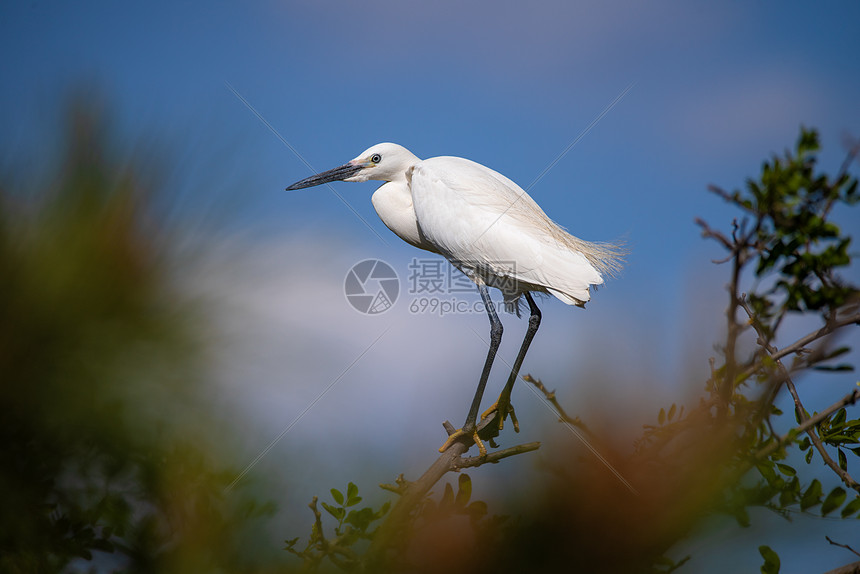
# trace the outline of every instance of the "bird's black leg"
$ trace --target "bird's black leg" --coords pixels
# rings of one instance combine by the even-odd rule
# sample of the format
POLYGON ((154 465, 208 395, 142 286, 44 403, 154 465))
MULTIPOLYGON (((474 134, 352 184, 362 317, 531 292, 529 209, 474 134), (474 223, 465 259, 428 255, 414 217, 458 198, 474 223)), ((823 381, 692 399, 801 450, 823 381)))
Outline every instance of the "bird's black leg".
POLYGON ((479 383, 463 428, 464 432, 471 433, 475 430, 477 416, 484 391, 494 359, 500 344, 503 332, 503 327, 501 322, 498 317, 485 285, 479 285, 479 290, 489 317, 491 326, 490 333, 490 345, 479 383))
POLYGON ((486 455, 486 449, 477 434, 476 429, 476 421, 481 401, 489 376, 493 362, 501 341, 503 330, 502 324, 498 317, 487 289, 486 285, 479 285, 479 290, 490 320, 491 327, 490 332, 490 344, 484 367, 467 417, 462 429, 450 435, 447 441, 439 450, 444 451, 452 444, 461 439, 464 435, 472 438, 479 448, 482 455, 486 455))
POLYGON ((484 418, 491 412, 496 411, 499 422, 499 429, 503 428, 504 420, 510 412, 516 430, 518 431, 518 425, 510 403, 511 394, 522 364, 529 347, 539 327, 541 320, 541 313, 529 292, 525 292, 525 297, 530 309, 530 315, 527 330, 519 352, 517 356, 506 384, 495 405, 483 414, 484 418))

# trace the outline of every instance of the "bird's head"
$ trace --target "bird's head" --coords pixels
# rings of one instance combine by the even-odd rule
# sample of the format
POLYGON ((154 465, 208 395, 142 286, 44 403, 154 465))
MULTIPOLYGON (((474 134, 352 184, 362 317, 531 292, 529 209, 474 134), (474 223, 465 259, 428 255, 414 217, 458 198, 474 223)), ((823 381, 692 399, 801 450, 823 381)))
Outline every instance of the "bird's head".
POLYGON ((289 191, 310 187, 336 181, 361 182, 371 180, 392 181, 405 180, 406 170, 419 159, 402 146, 391 143, 381 143, 373 146, 364 151, 358 157, 339 167, 318 174, 297 182, 285 189, 289 191))

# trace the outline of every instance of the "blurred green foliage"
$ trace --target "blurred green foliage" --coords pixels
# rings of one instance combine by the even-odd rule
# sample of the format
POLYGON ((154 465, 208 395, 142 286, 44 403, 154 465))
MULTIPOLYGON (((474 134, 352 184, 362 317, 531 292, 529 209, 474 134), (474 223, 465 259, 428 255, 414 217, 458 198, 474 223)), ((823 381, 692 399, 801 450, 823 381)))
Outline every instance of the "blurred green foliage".
POLYGON ((298 549, 299 536, 285 541, 285 549, 302 560, 303 570, 317 570, 323 562, 329 562, 345 570, 355 569, 358 565, 357 559, 367 542, 373 539, 376 530, 370 530, 370 526, 382 518, 389 511, 390 503, 386 502, 377 511, 370 507, 355 508, 363 499, 358 494, 358 487, 350 481, 346 491, 346 496, 339 490, 333 488, 329 491, 335 504, 321 503, 325 511, 337 521, 337 525, 333 528, 334 536, 327 535, 317 504, 318 500, 315 496, 309 505, 314 517, 307 543, 303 549, 298 549))
MULTIPOLYGON (((410 520, 399 529, 396 537, 397 553, 385 567, 391 571, 439 571, 447 569, 446 557, 456 545, 460 547, 458 554, 464 560, 457 566, 465 571, 467 564, 478 568, 478 563, 462 555, 463 545, 482 547, 498 543, 502 538, 502 530, 508 516, 488 516, 487 502, 472 499, 472 481, 467 473, 459 473, 456 492, 450 483, 446 483, 438 503, 430 492, 421 499, 410 520), (461 544, 452 544, 452 539, 461 539, 461 544)), ((323 516, 317 509, 318 500, 315 496, 309 506, 315 517, 307 543, 303 550, 298 550, 299 537, 287 540, 285 549, 300 559, 304 570, 318 570, 330 563, 342 570, 373 570, 364 561, 369 543, 377 537, 379 528, 369 529, 372 524, 385 518, 390 508, 390 502, 385 502, 378 510, 368 507, 355 510, 346 510, 362 501, 355 483, 349 483, 346 497, 336 489, 330 489, 335 505, 323 502, 322 506, 337 523, 332 530, 335 536, 327 536, 323 516)), ((379 485, 384 489, 403 496, 410 484, 400 476, 396 485, 379 485)), ((473 558, 481 557, 481 552, 474 552, 473 558)))
POLYGON ((272 513, 272 506, 258 504, 236 492, 225 498, 224 488, 236 475, 212 446, 211 425, 201 384, 201 311, 180 292, 170 272, 171 231, 159 222, 157 172, 114 140, 98 107, 86 98, 77 98, 69 108, 58 166, 39 163, 40 174, 8 173, 0 191, 0 508, 0 571, 14 573, 92 571, 157 572, 260 571, 253 544, 239 542, 251 519, 272 513))

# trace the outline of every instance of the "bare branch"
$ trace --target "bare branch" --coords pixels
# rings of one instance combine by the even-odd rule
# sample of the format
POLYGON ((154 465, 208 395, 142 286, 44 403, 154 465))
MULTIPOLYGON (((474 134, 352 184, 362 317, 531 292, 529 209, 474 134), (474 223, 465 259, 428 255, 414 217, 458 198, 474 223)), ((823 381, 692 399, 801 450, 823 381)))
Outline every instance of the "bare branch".
POLYGON ((547 390, 540 380, 533 379, 530 375, 524 375, 522 379, 535 385, 544 395, 551 404, 550 409, 554 409, 560 418, 559 421, 565 424, 570 431, 631 493, 638 496, 639 492, 632 485, 612 464, 596 447, 591 444, 590 440, 581 434, 576 428, 578 426, 593 440, 596 438, 587 428, 578 417, 572 418, 568 416, 555 397, 555 392, 547 390))
POLYGON ((860 574, 860 561, 858 561, 826 572, 825 574, 860 574))
POLYGON ((715 385, 720 401, 717 412, 727 417, 737 380, 736 375, 737 368, 736 351, 737 339, 746 327, 737 321, 737 310, 741 302, 738 290, 740 277, 745 261, 742 255, 746 246, 746 242, 740 243, 733 232, 733 243, 732 248, 734 255, 732 262, 732 271, 731 280, 728 288, 730 299, 726 314, 727 330, 725 352, 725 371, 721 385, 715 385))
POLYGON ((532 384, 541 392, 556 411, 562 421, 567 422, 579 428, 593 438, 594 436, 582 420, 578 417, 570 417, 558 401, 554 391, 549 391, 543 384, 541 380, 533 378, 530 374, 526 374, 521 378, 525 381, 532 384))
POLYGON ((846 549, 858 556, 860 556, 860 553, 859 553, 850 546, 848 545, 839 543, 832 540, 829 536, 825 536, 825 539, 832 545, 838 546, 846 549))
POLYGON ((312 511, 314 515, 314 524, 316 529, 317 537, 319 541, 322 545, 324 547, 328 544, 324 534, 321 521, 321 514, 317 507, 318 497, 314 496, 311 502, 308 506, 312 511))
POLYGON ((536 450, 541 446, 541 442, 532 442, 519 445, 502 450, 493 452, 484 457, 479 457, 458 458, 453 460, 451 470, 459 470, 464 468, 475 467, 490 463, 496 463, 505 458, 519 454, 536 450))
POLYGON ((715 185, 708 185, 706 189, 728 202, 733 204, 757 216, 757 212, 754 208, 744 205, 732 194, 715 185))
MULTIPOLYGON (((854 324, 860 324, 860 311, 844 317, 832 320, 819 329, 810 333, 791 344, 781 349, 774 352, 770 357, 776 361, 790 354, 802 352, 807 345, 830 334, 847 325, 854 324)), ((758 361, 737 375, 741 381, 750 376, 762 368, 762 363, 758 361)))
POLYGON ((803 433, 808 429, 821 422, 840 409, 846 406, 855 404, 860 398, 860 388, 857 388, 816 415, 812 416, 769 445, 759 450, 754 456, 755 459, 760 459, 766 457, 796 436, 803 433))
POLYGON ((838 181, 848 174, 848 170, 850 166, 860 155, 860 140, 853 140, 846 137, 844 144, 849 148, 846 157, 841 165, 836 177, 836 181, 838 181))
POLYGON ((395 485, 387 484, 379 484, 379 487, 399 495, 403 494, 409 486, 410 482, 405 479, 402 473, 395 479, 395 485))
POLYGON ((842 327, 852 324, 860 324, 860 313, 855 313, 840 319, 835 319, 816 331, 811 333, 772 355, 774 359, 778 359, 789 354, 795 353, 802 350, 806 345, 832 333, 842 327))
MULTIPOLYGON (((703 229, 702 236, 706 238, 713 238, 723 245, 726 249, 732 252, 734 251, 733 244, 722 232, 712 229, 702 218, 697 218, 693 221, 703 229)), ((724 261, 728 261, 733 255, 728 258, 724 261)))
MULTIPOLYGON (((838 475, 845 485, 855 490, 860 494, 860 485, 847 471, 840 468, 827 452, 824 445, 818 436, 814 427, 807 428, 806 432, 825 463, 829 467, 838 475)), ((795 402, 797 411, 802 422, 808 418, 794 384, 789 377, 785 382, 795 402)))
POLYGON ((851 564, 847 564, 826 572, 823 574, 860 574, 860 562, 852 562, 851 564))

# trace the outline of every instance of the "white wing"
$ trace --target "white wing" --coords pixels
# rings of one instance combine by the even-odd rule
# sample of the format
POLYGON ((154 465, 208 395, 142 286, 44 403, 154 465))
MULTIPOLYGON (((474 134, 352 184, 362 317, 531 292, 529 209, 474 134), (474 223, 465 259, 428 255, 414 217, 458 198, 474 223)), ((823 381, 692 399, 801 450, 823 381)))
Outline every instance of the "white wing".
POLYGON ((439 157, 422 161, 414 166, 411 173, 411 189, 416 215, 423 235, 448 259, 461 262, 464 271, 477 273, 490 285, 506 290, 493 282, 494 278, 515 280, 526 284, 518 288, 519 292, 530 290, 549 292, 569 304, 581 304, 589 300, 589 286, 603 283, 601 272, 610 272, 618 266, 619 252, 610 245, 589 243, 573 237, 553 222, 521 188, 504 176, 475 162, 455 157, 439 157))

